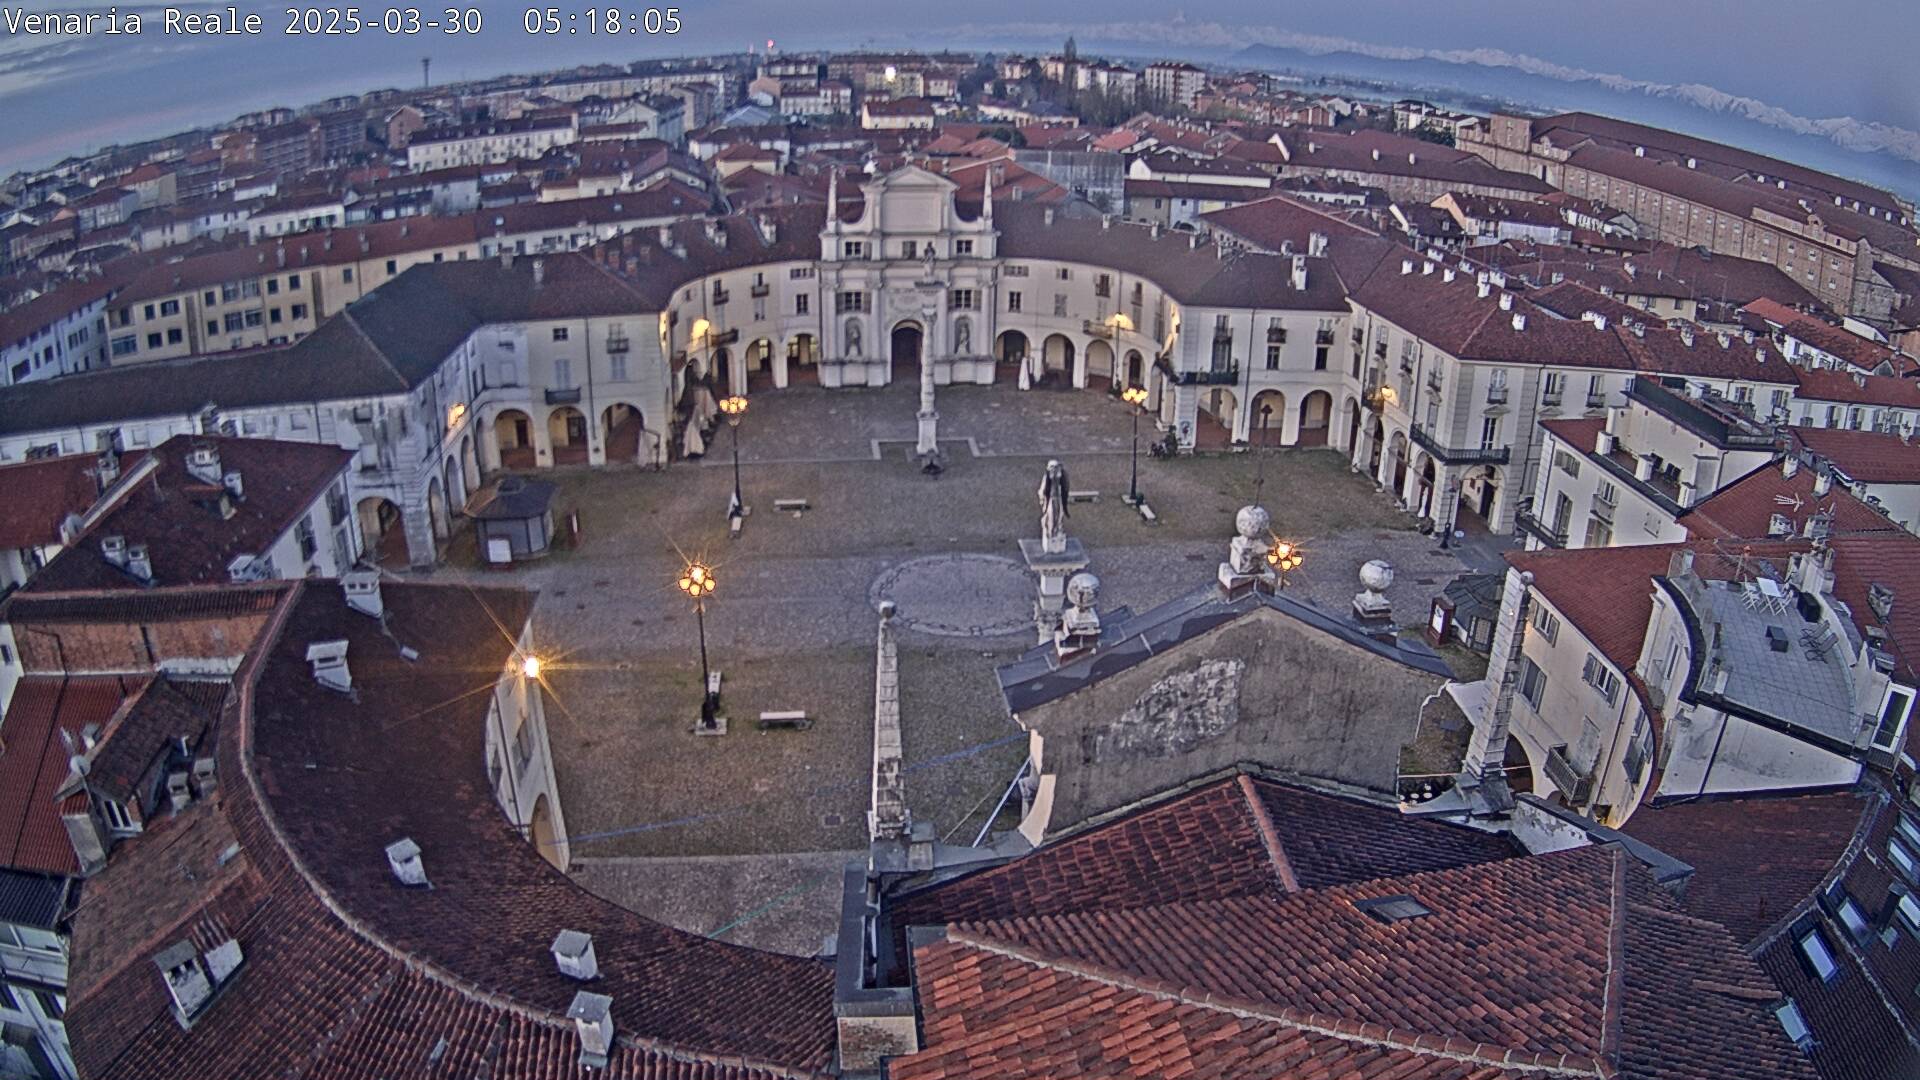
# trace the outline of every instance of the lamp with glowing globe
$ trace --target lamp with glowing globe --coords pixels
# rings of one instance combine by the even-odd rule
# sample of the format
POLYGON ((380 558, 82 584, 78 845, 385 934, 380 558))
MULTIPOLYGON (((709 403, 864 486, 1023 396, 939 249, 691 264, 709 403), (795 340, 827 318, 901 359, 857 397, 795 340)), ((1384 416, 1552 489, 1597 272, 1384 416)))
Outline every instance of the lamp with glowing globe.
POLYGON ((1145 387, 1137 386, 1129 386, 1122 390, 1121 395, 1123 402, 1132 407, 1132 436, 1131 469, 1129 491, 1125 500, 1128 505, 1137 507, 1143 501, 1138 489, 1138 430, 1139 420, 1145 409, 1148 393, 1145 387))
POLYGON ((1266 560, 1275 570, 1279 578, 1279 586, 1285 588, 1285 576, 1287 572, 1298 568, 1303 562, 1301 548, 1288 541, 1278 539, 1266 553, 1266 560))
POLYGON ((725 416, 732 433, 734 488, 728 514, 729 519, 743 517, 745 513, 741 484, 739 449, 739 427, 741 419, 748 407, 748 401, 745 396, 736 394, 723 399, 717 403, 720 410, 725 416))
POLYGON ((696 561, 687 563, 676 583, 678 588, 695 601, 701 669, 702 703, 700 724, 695 728, 697 734, 724 734, 724 727, 718 718, 719 694, 714 685, 709 665, 704 626, 704 599, 715 591, 718 582, 711 568, 696 561))

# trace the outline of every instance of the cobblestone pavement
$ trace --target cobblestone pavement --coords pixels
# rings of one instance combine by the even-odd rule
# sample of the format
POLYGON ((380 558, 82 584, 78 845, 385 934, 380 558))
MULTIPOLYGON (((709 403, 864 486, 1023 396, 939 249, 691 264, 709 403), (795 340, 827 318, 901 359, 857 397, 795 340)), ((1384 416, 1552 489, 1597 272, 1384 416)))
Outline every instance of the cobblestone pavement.
MULTIPOLYGON (((750 514, 740 539, 727 539, 724 512, 732 485, 731 469, 679 464, 661 473, 632 469, 557 471, 559 514, 578 509, 584 530, 580 546, 511 572, 445 568, 436 577, 540 589, 534 639, 548 663, 549 724, 565 816, 582 867, 603 859, 843 851, 863 848, 870 751, 875 604, 891 589, 905 616, 898 631, 908 795, 914 815, 961 842, 970 841, 1024 757, 1025 743, 994 687, 993 670, 1033 643, 1015 578, 997 560, 1018 565, 1017 539, 1038 534, 1037 488, 1044 462, 1070 434, 1046 430, 1062 416, 1085 418, 1109 450, 1068 458, 1073 488, 1100 491, 1099 502, 1073 504, 1067 530, 1086 544, 1102 584, 1101 608, 1143 610, 1210 581, 1232 535, 1232 514, 1260 489, 1281 535, 1302 545, 1307 559, 1288 586, 1335 612, 1348 609, 1361 562, 1386 557, 1399 572, 1389 595, 1403 626, 1423 623, 1430 599, 1461 567, 1332 452, 1290 451, 1140 461, 1140 485, 1161 518, 1150 526, 1120 502, 1129 478, 1125 410, 1097 395, 971 388, 942 394, 943 433, 995 448, 994 456, 956 458, 941 478, 923 477, 903 453, 875 459, 748 461, 742 473, 750 514), (704 618, 711 665, 722 672, 729 735, 714 740, 688 734, 697 712, 699 665, 695 613, 672 584, 687 556, 709 561, 719 579, 704 618), (808 731, 757 731, 760 711, 804 709, 815 722, 808 731), (807 498, 811 510, 775 513, 773 498, 807 498), (964 636, 915 630, 915 621, 978 631, 964 636)), ((907 394, 800 390, 760 395, 750 416, 819 434, 815 449, 847 449, 886 422, 912 432, 907 394), (907 405, 907 420, 861 420, 856 402, 907 405)), ((674 864, 624 874, 638 910, 663 918, 683 910, 747 912, 793 886, 768 879, 674 870, 674 864)), ((837 905, 830 891, 806 903, 837 905)))
POLYGON ((807 852, 776 855, 673 858, 577 859, 571 876, 591 892, 681 929, 741 945, 802 956, 820 955, 837 932, 838 905, 843 869, 848 863, 865 858, 865 850, 838 852, 807 852))

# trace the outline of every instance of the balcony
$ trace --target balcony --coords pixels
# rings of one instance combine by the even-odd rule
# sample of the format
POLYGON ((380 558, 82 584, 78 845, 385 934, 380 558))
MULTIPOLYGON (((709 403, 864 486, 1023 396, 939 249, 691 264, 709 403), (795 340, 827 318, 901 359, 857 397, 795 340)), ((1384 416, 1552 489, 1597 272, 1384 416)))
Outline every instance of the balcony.
POLYGON ((1592 516, 1610 524, 1613 522, 1617 504, 1606 500, 1597 492, 1592 498, 1590 509, 1592 516))
POLYGON ((1516 524, 1522 532, 1536 539, 1548 548, 1557 549, 1566 548, 1568 540, 1568 531, 1565 526, 1556 528, 1539 519, 1529 510, 1520 510, 1516 516, 1516 524))
POLYGON ((1173 384, 1193 386, 1232 385, 1239 381, 1240 370, 1236 361, 1226 366, 1197 371, 1187 370, 1176 370, 1164 355, 1156 359, 1155 366, 1173 384))
POLYGON ((1591 394, 1587 395, 1585 405, 1588 410, 1596 410, 1604 408, 1606 403, 1606 397, 1604 393, 1599 394, 1591 394))
POLYGON ((757 298, 762 298, 767 297, 770 293, 770 286, 765 283, 760 283, 750 286, 750 296, 757 298))
POLYGON ((1486 400, 1488 404, 1507 404, 1509 397, 1508 387, 1503 386, 1490 386, 1486 393, 1486 400))
POLYGON ((1732 403, 1712 394, 1696 397, 1669 385, 1662 379, 1649 376, 1634 379, 1626 396, 1645 404, 1649 409, 1723 449, 1771 449, 1774 437, 1767 429, 1757 424, 1732 403))
POLYGON ((1557 391, 1548 391, 1543 393, 1542 398, 1542 408, 1558 408, 1562 405, 1564 398, 1563 392, 1557 391))
POLYGON ((605 350, 609 353, 628 353, 632 347, 630 338, 624 335, 611 335, 606 339, 605 350))
POLYGON ((569 388, 550 388, 544 391, 545 402, 549 405, 576 404, 582 400, 582 389, 577 387, 569 388))
POLYGON ((1575 769, 1566 755, 1566 746, 1562 744, 1553 747, 1546 757, 1543 770, 1550 782, 1565 795, 1570 804, 1583 804, 1590 798, 1593 779, 1590 774, 1584 774, 1575 769))
POLYGON ((712 304, 717 306, 726 304, 730 298, 730 291, 723 289, 715 289, 712 294, 712 304))
POLYGON ((1507 464, 1510 460, 1510 447, 1455 448, 1442 443, 1419 424, 1414 424, 1411 431, 1413 441, 1423 449, 1445 464, 1507 464))
POLYGON ((1316 345, 1321 346, 1332 346, 1335 342, 1335 332, 1331 330, 1320 330, 1316 332, 1316 345))

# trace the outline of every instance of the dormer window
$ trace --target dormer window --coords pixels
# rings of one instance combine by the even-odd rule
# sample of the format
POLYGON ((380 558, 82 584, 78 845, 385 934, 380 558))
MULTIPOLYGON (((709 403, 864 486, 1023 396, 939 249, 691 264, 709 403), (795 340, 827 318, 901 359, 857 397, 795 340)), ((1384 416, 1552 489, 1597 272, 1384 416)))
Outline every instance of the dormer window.
POLYGON ((1412 920, 1432 914, 1431 910, 1414 898, 1406 895, 1397 895, 1355 901, 1355 907, 1381 923, 1392 924, 1412 920))
POLYGON ((172 1000, 177 1019, 183 1027, 190 1025, 211 999, 213 986, 191 941, 180 941, 157 956, 153 962, 159 968, 172 1000))

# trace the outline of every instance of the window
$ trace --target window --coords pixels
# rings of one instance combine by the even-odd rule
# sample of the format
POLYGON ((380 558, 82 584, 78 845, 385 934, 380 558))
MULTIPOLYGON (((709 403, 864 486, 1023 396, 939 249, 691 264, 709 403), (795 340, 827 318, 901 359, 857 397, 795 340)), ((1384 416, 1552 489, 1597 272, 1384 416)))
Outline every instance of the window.
POLYGON ((979 304, 977 291, 970 289, 956 289, 949 292, 949 308, 955 310, 978 310, 979 304))
POLYGON ((1560 625, 1559 618, 1543 606, 1535 606, 1531 620, 1532 625, 1549 644, 1557 643, 1557 636, 1560 625))
POLYGON ((159 307, 161 316, 174 316, 180 314, 180 302, 177 300, 168 300, 162 302, 159 307))
POLYGON ((134 827, 132 820, 124 804, 109 799, 101 799, 98 804, 102 815, 112 830, 119 831, 131 831, 134 827))
POLYGON ((273 324, 280 324, 283 320, 283 312, 281 308, 276 307, 269 310, 269 322, 273 324))
POLYGON ((347 267, 342 269, 341 274, 341 279, 343 283, 351 283, 354 279, 354 271, 352 267, 347 267))
POLYGON ((211 290, 203 292, 203 301, 205 305, 212 306, 218 302, 216 293, 211 290))
POLYGON ((1812 1034, 1796 1003, 1789 999, 1775 1010, 1776 1018, 1789 1038, 1804 1052, 1812 1043, 1812 1034))
POLYGON ((156 316, 156 306, 153 304, 145 304, 143 311, 143 318, 146 320, 153 320, 156 316))
POLYGON ((569 340, 569 327, 554 327, 552 330, 552 340, 556 342, 564 342, 569 340))
POLYGON ((1354 906, 1380 922, 1390 924, 1430 915, 1432 911, 1413 897, 1405 895, 1389 896, 1356 900, 1354 906))
POLYGON ((1582 680, 1597 690, 1606 702, 1610 704, 1616 700, 1620 687, 1620 680, 1597 655, 1589 653, 1583 666, 1582 680))
POLYGON ((1023 298, 1021 292, 1017 291, 1010 291, 1007 295, 1007 311, 1011 313, 1017 313, 1023 311, 1022 302, 1023 298))
POLYGON ((1912 692, 1897 686, 1889 686, 1872 744, 1877 750, 1890 751, 1896 747, 1913 699, 1912 692))
POLYGON ((291 306, 290 313, 293 319, 298 320, 306 318, 308 310, 307 305, 303 304, 295 304, 291 306))
POLYGON ((1544 404, 1553 405, 1557 404, 1563 399, 1565 387, 1566 377, 1564 373, 1554 372, 1547 372, 1544 379, 1543 396, 1544 404))
POLYGON ((790 269, 789 274, 790 280, 798 280, 811 279, 814 275, 814 268, 810 266, 798 267, 790 269))
POLYGON ((866 259, 866 245, 864 241, 844 241, 842 247, 842 257, 848 259, 866 259))
POLYGON ((157 349, 163 346, 163 335, 157 332, 147 334, 146 346, 150 349, 157 349))
POLYGON ((1887 849, 1889 860, 1908 879, 1914 878, 1916 865, 1912 849, 1897 840, 1890 840, 1887 849))
POLYGON ((1071 268, 1061 267, 1056 270, 1057 279, 1062 281, 1071 280, 1071 268))
POLYGON ((803 293, 795 295, 795 314, 802 316, 810 314, 810 295, 803 293))
POLYGON ((1595 497, 1601 503, 1610 507, 1618 507, 1618 490, 1616 485, 1610 481, 1602 480, 1599 485, 1595 497))
POLYGON ((556 388, 569 389, 576 385, 573 380, 571 368, 571 359, 561 358, 554 361, 554 379, 556 388))
POLYGON ((303 560, 311 560, 317 552, 318 547, 314 528, 310 517, 303 517, 296 523, 295 530, 297 543, 303 560))
POLYGON ((954 250, 956 255, 967 256, 971 256, 974 251, 974 242, 968 238, 954 241, 954 250))
POLYGON ((232 333, 241 331, 246 327, 243 313, 235 312, 227 314, 224 318, 224 326, 226 331, 232 333))
POLYGON ((385 262, 386 273, 390 275, 397 273, 397 264, 396 260, 390 259, 385 262))
POLYGON ((1864 944, 1872 934, 1872 929, 1863 910, 1853 899, 1837 886, 1835 891, 1839 893, 1836 899, 1835 913, 1855 941, 1864 944))
POLYGON ((1521 664, 1521 674, 1519 688, 1522 697, 1526 699, 1536 712, 1539 710, 1547 682, 1547 675, 1531 658, 1523 657, 1521 664))
POLYGON ((297 289, 300 285, 300 274, 293 274, 288 276, 288 287, 291 289, 297 289))
POLYGON ((1003 268, 1005 276, 1012 278, 1024 278, 1029 276, 1029 268, 1024 265, 1009 265, 1003 268))
POLYGON ((1054 317, 1065 318, 1068 313, 1068 298, 1067 294, 1061 293, 1054 294, 1053 311, 1054 317))
POLYGON ((917 242, 912 240, 906 240, 901 243, 901 254, 903 258, 910 259, 918 257, 919 252, 917 242))
POLYGON ((610 355, 609 362, 611 380, 617 382, 627 381, 628 376, 627 353, 615 353, 610 355))
POLYGON ((112 339, 110 346, 111 355, 116 357, 128 355, 138 351, 137 335, 126 335, 112 339))
POLYGON ((280 291, 280 281, 276 278, 268 278, 266 284, 266 291, 268 295, 278 295, 280 291))
POLYGON ((1096 276, 1095 289, 1095 296, 1102 298, 1110 298, 1112 294, 1112 287, 1111 276, 1107 274, 1100 274, 1096 276))
POLYGON ((1556 449, 1553 458, 1554 466, 1571 477, 1577 478, 1580 473, 1580 461, 1574 454, 1562 449, 1556 449))
POLYGON ((1481 437, 1481 448, 1487 450, 1495 449, 1498 444, 1500 417, 1488 417, 1483 420, 1483 427, 1481 437))
POLYGON ((1266 347, 1265 368, 1270 371, 1279 369, 1283 346, 1277 343, 1273 343, 1270 338, 1269 343, 1266 347))
POLYGON ((1831 982, 1838 974, 1838 966, 1829 947, 1817 927, 1810 927, 1797 938, 1800 950, 1809 971, 1823 982, 1831 982))
POLYGON ((868 311, 868 295, 862 291, 841 291, 836 294, 836 314, 863 313, 868 311))
POLYGON ((256 327, 260 326, 262 321, 261 312, 256 309, 245 312, 244 317, 244 322, 247 327, 256 327))
POLYGON ((1503 403, 1507 400, 1508 386, 1507 371, 1503 369, 1495 369, 1490 372, 1487 399, 1489 403, 1503 403))

